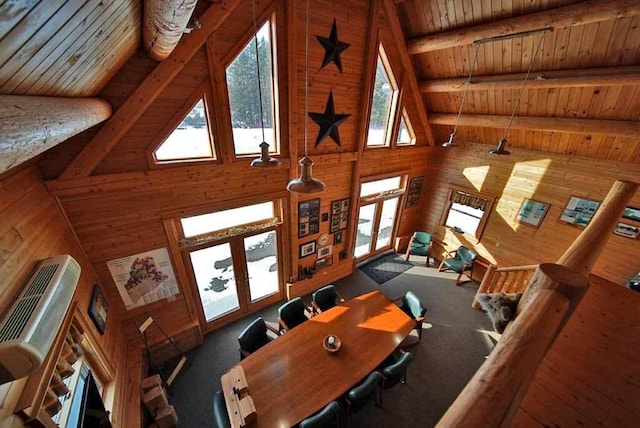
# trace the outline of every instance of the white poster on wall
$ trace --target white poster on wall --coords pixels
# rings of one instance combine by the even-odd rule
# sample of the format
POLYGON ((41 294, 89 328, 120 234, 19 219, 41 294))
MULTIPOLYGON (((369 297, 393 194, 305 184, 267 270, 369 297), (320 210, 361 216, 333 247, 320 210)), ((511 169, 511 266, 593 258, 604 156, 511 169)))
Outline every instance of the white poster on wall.
POLYGON ((179 290, 167 248, 161 248, 106 262, 113 279, 127 309, 138 307, 178 294, 179 290))

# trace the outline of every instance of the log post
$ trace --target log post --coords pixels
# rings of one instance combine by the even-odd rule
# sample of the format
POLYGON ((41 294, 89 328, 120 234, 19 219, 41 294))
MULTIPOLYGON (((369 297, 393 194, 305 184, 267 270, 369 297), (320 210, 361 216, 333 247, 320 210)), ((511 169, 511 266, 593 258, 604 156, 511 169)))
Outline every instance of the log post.
POLYGON ((112 107, 107 101, 99 98, 72 98, 33 96, 9 95, 1 95, 0 100, 0 173, 5 171, 39 154, 81 132, 109 118, 112 113, 112 107))
POLYGON ((594 216, 585 229, 560 258, 557 263, 568 267, 585 275, 591 271, 604 247, 616 226, 625 208, 635 193, 638 187, 638 183, 617 180, 613 185, 594 216))
POLYGON ((143 29, 143 45, 153 59, 162 61, 168 57, 179 42, 198 1, 196 0, 186 0, 181 2, 169 0, 144 0, 144 6, 143 29))
POLYGON ((480 368, 439 422, 437 427, 471 427, 476 426, 499 427, 508 426, 531 382, 541 361, 588 288, 588 281, 586 277, 563 266, 554 264, 539 265, 519 306, 523 309, 513 322, 509 324, 502 337, 485 362, 480 368))

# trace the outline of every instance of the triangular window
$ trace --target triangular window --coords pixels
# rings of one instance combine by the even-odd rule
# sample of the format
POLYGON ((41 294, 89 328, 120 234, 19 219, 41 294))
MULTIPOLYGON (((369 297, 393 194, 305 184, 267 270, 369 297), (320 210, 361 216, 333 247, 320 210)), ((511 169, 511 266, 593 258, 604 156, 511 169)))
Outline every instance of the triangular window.
POLYGON ((276 71, 273 49, 275 45, 272 19, 266 22, 257 33, 257 54, 256 50, 256 36, 251 38, 226 69, 226 81, 227 85, 234 146, 236 156, 245 156, 260 153, 260 145, 263 140, 263 125, 264 127, 264 139, 269 145, 269 152, 273 154, 278 152, 277 136, 276 103, 275 91, 276 71), (258 63, 260 78, 260 88, 258 84, 258 63), (262 98, 262 113, 260 108, 262 98))
POLYGON ((379 54, 377 59, 372 100, 371 111, 367 141, 367 146, 388 146, 395 112, 398 95, 398 86, 394 77, 382 44, 379 45, 379 54))
POLYGON ((215 159, 215 153, 212 142, 212 138, 207 123, 207 115, 204 101, 201 97, 198 101, 173 131, 154 152, 155 159, 159 162, 189 161, 194 160, 211 159, 215 159))
POLYGON ((396 144, 399 145, 411 145, 415 144, 416 138, 410 121, 406 110, 404 108, 399 128, 396 144))

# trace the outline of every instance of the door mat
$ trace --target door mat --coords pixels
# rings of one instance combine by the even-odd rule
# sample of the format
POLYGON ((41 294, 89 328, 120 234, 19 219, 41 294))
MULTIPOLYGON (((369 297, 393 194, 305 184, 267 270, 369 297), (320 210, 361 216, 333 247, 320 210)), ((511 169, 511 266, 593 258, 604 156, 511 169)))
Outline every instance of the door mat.
POLYGON ((402 255, 398 254, 391 254, 373 261, 359 268, 363 272, 379 284, 381 284, 393 278, 414 266, 412 263, 404 260, 402 255))

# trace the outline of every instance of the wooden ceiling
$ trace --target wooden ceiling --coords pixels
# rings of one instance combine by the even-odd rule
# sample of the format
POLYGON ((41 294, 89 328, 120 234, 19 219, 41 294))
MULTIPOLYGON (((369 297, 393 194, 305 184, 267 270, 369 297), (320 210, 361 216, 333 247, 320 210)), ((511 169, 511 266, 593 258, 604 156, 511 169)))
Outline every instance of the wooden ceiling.
MULTIPOLYGON (((638 1, 577 2, 573 0, 429 0, 395 1, 411 52, 419 37, 427 35, 433 44, 439 38, 457 45, 412 55, 436 141, 445 142, 452 131, 464 92, 464 82, 468 78, 476 49, 473 40, 517 32, 523 29, 557 27, 546 34, 533 64, 530 79, 539 79, 526 85, 508 140, 508 146, 626 162, 640 163, 640 84, 640 21, 638 1), (577 5, 569 14, 557 8, 577 5), (453 87, 442 80, 457 78, 453 87), (546 16, 540 12, 555 10, 546 16)), ((479 142, 494 146, 504 135, 508 121, 516 103, 523 75, 514 73, 526 73, 541 36, 537 34, 478 44, 478 57, 455 142, 479 142)))

